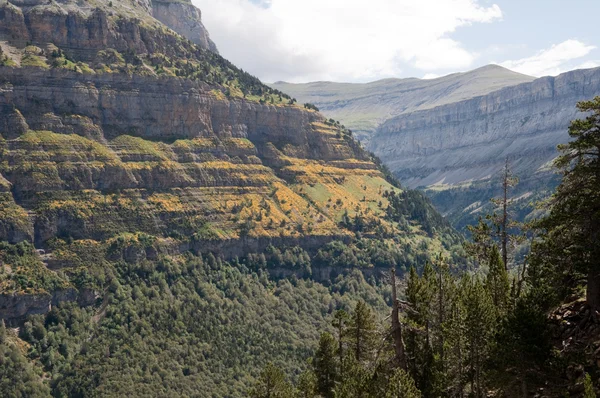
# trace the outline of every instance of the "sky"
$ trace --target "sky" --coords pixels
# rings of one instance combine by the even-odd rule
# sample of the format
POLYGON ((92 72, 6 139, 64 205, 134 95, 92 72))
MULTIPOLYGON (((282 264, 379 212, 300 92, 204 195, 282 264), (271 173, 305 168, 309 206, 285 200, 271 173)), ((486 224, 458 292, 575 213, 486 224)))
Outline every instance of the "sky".
POLYGON ((492 63, 532 76, 556 75, 569 70, 600 66, 600 37, 597 33, 597 19, 600 14, 600 0, 217 0, 191 0, 201 9, 203 21, 221 54, 239 67, 267 82, 283 81, 300 83, 313 81, 366 82, 392 77, 401 78, 411 77, 431 78, 469 70, 492 63))

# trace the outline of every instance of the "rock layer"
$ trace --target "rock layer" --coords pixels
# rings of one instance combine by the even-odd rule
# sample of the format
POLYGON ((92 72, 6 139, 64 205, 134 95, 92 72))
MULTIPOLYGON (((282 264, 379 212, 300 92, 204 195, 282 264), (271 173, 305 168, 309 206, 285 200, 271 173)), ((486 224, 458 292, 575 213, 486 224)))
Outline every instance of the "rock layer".
POLYGON ((56 2, 50 2, 43 0, 0 0, 0 40, 6 40, 23 45, 27 43, 50 43, 81 59, 94 59, 97 51, 109 48, 125 53, 132 51, 137 54, 160 53, 174 57, 181 49, 176 36, 167 34, 161 30, 165 25, 202 48, 217 52, 217 48, 210 38, 200 19, 200 11, 190 3, 163 1, 156 1, 150 4, 150 0, 125 0, 119 1, 101 0, 82 6, 74 0, 60 0, 56 2))
MULTIPOLYGON (((117 74, 85 75, 63 70, 45 70, 37 68, 1 68, 0 105, 7 117, 16 118, 31 131, 25 133, 13 127, 22 125, 13 123, 0 128, 4 140, 1 172, 16 202, 27 210, 9 225, 4 226, 5 238, 14 241, 28 236, 28 212, 34 212, 33 226, 36 243, 42 245, 49 239, 66 234, 76 239, 106 239, 118 231, 142 232, 161 235, 178 229, 173 224, 194 213, 200 219, 218 223, 222 230, 235 232, 235 221, 229 217, 219 200, 229 198, 232 206, 252 197, 270 203, 274 196, 264 196, 284 179, 298 182, 311 177, 306 168, 316 168, 320 182, 341 181, 348 177, 381 179, 383 185, 387 185, 364 151, 346 137, 327 130, 322 115, 291 106, 285 107, 217 98, 206 84, 182 79, 127 76, 117 74), (106 206, 106 195, 129 189, 127 207, 106 206), (75 210, 69 201, 91 201, 99 206, 94 210, 75 210), (163 193, 162 199, 179 203, 174 209, 157 207, 157 192, 163 193)), ((299 205, 313 213, 321 235, 340 236, 334 221, 335 213, 327 214, 282 185, 299 205)), ((295 223, 309 221, 282 208, 281 204, 273 203, 279 210, 271 215, 295 223)), ((273 232, 294 236, 298 231, 280 232, 275 227, 273 232)), ((186 234, 194 230, 193 225, 179 232, 186 234)), ((4 206, 15 206, 10 197, 4 206)))
POLYGON ((544 77, 531 82, 499 90, 484 96, 399 116, 384 123, 371 141, 370 148, 410 187, 444 184, 452 185, 472 181, 488 179, 499 171, 507 157, 511 163, 516 174, 528 176, 537 172, 557 155, 556 146, 568 140, 567 130, 570 120, 579 116, 575 107, 576 102, 600 95, 600 69, 571 71, 556 77, 544 77))

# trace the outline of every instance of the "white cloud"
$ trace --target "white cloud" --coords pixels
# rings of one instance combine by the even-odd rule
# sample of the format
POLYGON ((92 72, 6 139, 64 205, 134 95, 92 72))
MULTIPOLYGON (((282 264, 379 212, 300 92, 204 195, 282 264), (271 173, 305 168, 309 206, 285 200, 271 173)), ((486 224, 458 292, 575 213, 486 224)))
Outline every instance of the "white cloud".
MULTIPOLYGON (((597 47, 583 43, 580 41, 571 39, 552 46, 548 49, 540 51, 534 55, 523 59, 502 62, 500 65, 518 72, 533 76, 554 76, 572 69, 577 68, 573 65, 573 61, 586 56, 597 47)), ((597 66, 597 62, 589 61, 582 65, 590 65, 586 67, 592 67, 597 66)))
POLYGON ((595 68, 600 66, 600 60, 590 60, 585 62, 584 62, 581 64, 577 65, 574 69, 584 69, 595 68))
POLYGON ((440 77, 440 75, 432 73, 427 73, 421 78, 425 80, 435 79, 440 77))
POLYGON ((495 21, 503 17, 498 5, 482 6, 475 0, 275 0, 257 2, 247 0, 192 0, 202 10, 204 22, 222 54, 233 62, 267 81, 283 80, 296 81, 328 80, 347 81, 362 81, 398 75, 402 68, 415 68, 426 72, 454 68, 469 68, 477 56, 449 37, 458 27, 495 21))

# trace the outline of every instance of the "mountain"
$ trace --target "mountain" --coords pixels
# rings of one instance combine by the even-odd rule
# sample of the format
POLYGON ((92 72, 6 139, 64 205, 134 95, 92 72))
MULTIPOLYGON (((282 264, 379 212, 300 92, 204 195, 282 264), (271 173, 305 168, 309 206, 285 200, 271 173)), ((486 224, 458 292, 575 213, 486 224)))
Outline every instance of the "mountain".
MULTIPOLYGON (((440 246, 434 231, 454 233, 430 208, 434 221, 398 213, 407 210, 389 207, 396 195, 410 195, 396 188, 393 182, 347 132, 315 112, 294 104, 288 96, 263 84, 208 49, 199 48, 152 17, 157 13, 148 2, 95 2, 87 8, 72 0, 48 3, 43 1, 4 2, 0 16, 4 31, 0 100, 2 163, 3 218, 0 222, 0 239, 10 243, 31 242, 38 248, 54 252, 48 264, 61 270, 72 262, 54 250, 57 240, 109 242, 121 234, 148 234, 161 239, 166 251, 212 253, 229 259, 262 252, 272 244, 282 248, 298 246, 313 253, 330 241, 351 242, 357 233, 365 237, 406 235, 406 244, 417 245, 424 241, 440 246), (423 231, 422 237, 406 231, 398 223, 403 216, 423 231), (25 34, 29 43, 21 43, 25 34)), ((195 24, 200 11, 183 14, 174 9, 183 24, 187 15, 195 24)))
POLYGON ((302 84, 294 84, 278 82, 270 86, 287 93, 301 101, 315 104, 326 116, 343 122, 366 145, 379 126, 387 120, 396 116, 460 101, 489 93, 501 88, 532 81, 533 77, 520 74, 496 65, 490 65, 465 73, 456 73, 440 78, 427 80, 414 78, 400 79, 387 79, 365 84, 322 82, 302 84))
POLYGON ((517 210, 521 218, 531 212, 525 209, 530 201, 544 197, 556 186, 556 178, 551 169, 551 162, 557 155, 556 146, 568 140, 567 129, 570 121, 578 116, 575 106, 576 102, 600 95, 600 69, 577 70, 554 77, 533 78, 515 73, 498 66, 491 65, 462 74, 455 74, 432 80, 411 79, 384 81, 361 85, 344 85, 329 83, 314 83, 298 86, 277 84, 272 87, 283 88, 301 101, 312 101, 329 117, 337 118, 352 129, 358 129, 357 135, 365 141, 367 148, 375 153, 406 186, 424 188, 438 209, 459 229, 474 221, 478 215, 490 210, 489 199, 500 193, 499 173, 507 158, 513 171, 521 180, 513 195, 521 200, 517 210), (367 112, 353 114, 355 104, 366 104, 367 112))
POLYGON ((191 4, 191 0, 151 0, 152 16, 179 34, 187 38, 194 43, 205 49, 218 53, 217 47, 211 39, 207 30, 201 20, 201 11, 191 4))
POLYGON ((440 210, 451 217, 456 226, 461 227, 479 214, 489 198, 500 193, 499 172, 507 159, 513 172, 521 180, 513 195, 527 202, 544 196, 554 188, 557 178, 551 167, 552 160, 558 155, 556 146, 569 140, 567 132, 570 121, 581 116, 575 107, 576 102, 600 95, 600 68, 568 72, 555 77, 547 77, 495 91, 486 95, 392 118, 381 125, 371 141, 370 149, 379 155, 394 172, 409 187, 425 187, 440 210))
POLYGON ((0 346, 10 361, 0 364, 1 387, 12 388, 18 383, 30 383, 27 396, 243 396, 267 360, 298 374, 335 309, 350 309, 359 300, 367 301, 383 315, 387 309, 379 274, 393 267, 421 266, 442 252, 458 267, 465 265, 460 238, 420 192, 402 189, 383 166, 352 138, 350 132, 244 72, 217 54, 213 45, 185 29, 200 25, 200 12, 186 1, 102 0, 2 0, 0 12, 0 319, 19 331, 8 331, 10 347, 0 346))

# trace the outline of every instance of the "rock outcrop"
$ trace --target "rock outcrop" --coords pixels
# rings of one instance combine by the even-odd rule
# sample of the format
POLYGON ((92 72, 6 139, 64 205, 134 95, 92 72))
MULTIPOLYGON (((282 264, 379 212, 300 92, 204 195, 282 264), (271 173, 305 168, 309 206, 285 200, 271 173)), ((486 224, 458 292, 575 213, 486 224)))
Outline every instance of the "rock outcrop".
POLYGON ((204 26, 201 19, 201 11, 191 4, 191 0, 186 1, 176 0, 152 0, 152 13, 155 18, 181 35, 204 48, 208 49, 213 52, 218 53, 217 47, 211 39, 207 30, 204 26))
POLYGON ((80 293, 72 289, 60 290, 54 291, 51 295, 50 293, 28 294, 24 295, 18 294, 0 294, 0 318, 9 322, 9 324, 17 324, 25 319, 28 315, 42 314, 47 313, 52 307, 64 302, 78 302, 79 305, 84 306, 92 305, 98 297, 98 293, 84 288, 80 293))
POLYGON ((508 157, 516 174, 527 175, 533 174, 557 156, 556 146, 568 140, 567 129, 570 121, 578 116, 575 104, 579 101, 600 95, 600 68, 569 72, 556 77, 544 77, 531 82, 503 89, 480 97, 402 115, 389 120, 381 126, 371 141, 370 148, 410 187, 444 184, 452 185, 470 181, 488 179, 497 172, 508 157))
POLYGON ((74 57, 92 59, 98 50, 111 48, 121 52, 134 52, 138 54, 160 53, 175 56, 179 46, 176 36, 165 34, 162 30, 165 25, 202 48, 218 53, 216 46, 211 40, 208 33, 201 21, 200 11, 190 3, 179 1, 124 0, 120 1, 101 0, 81 6, 80 2, 69 0, 48 1, 44 0, 0 0, 0 40, 9 40, 24 45, 28 43, 50 43, 68 52, 74 57))

